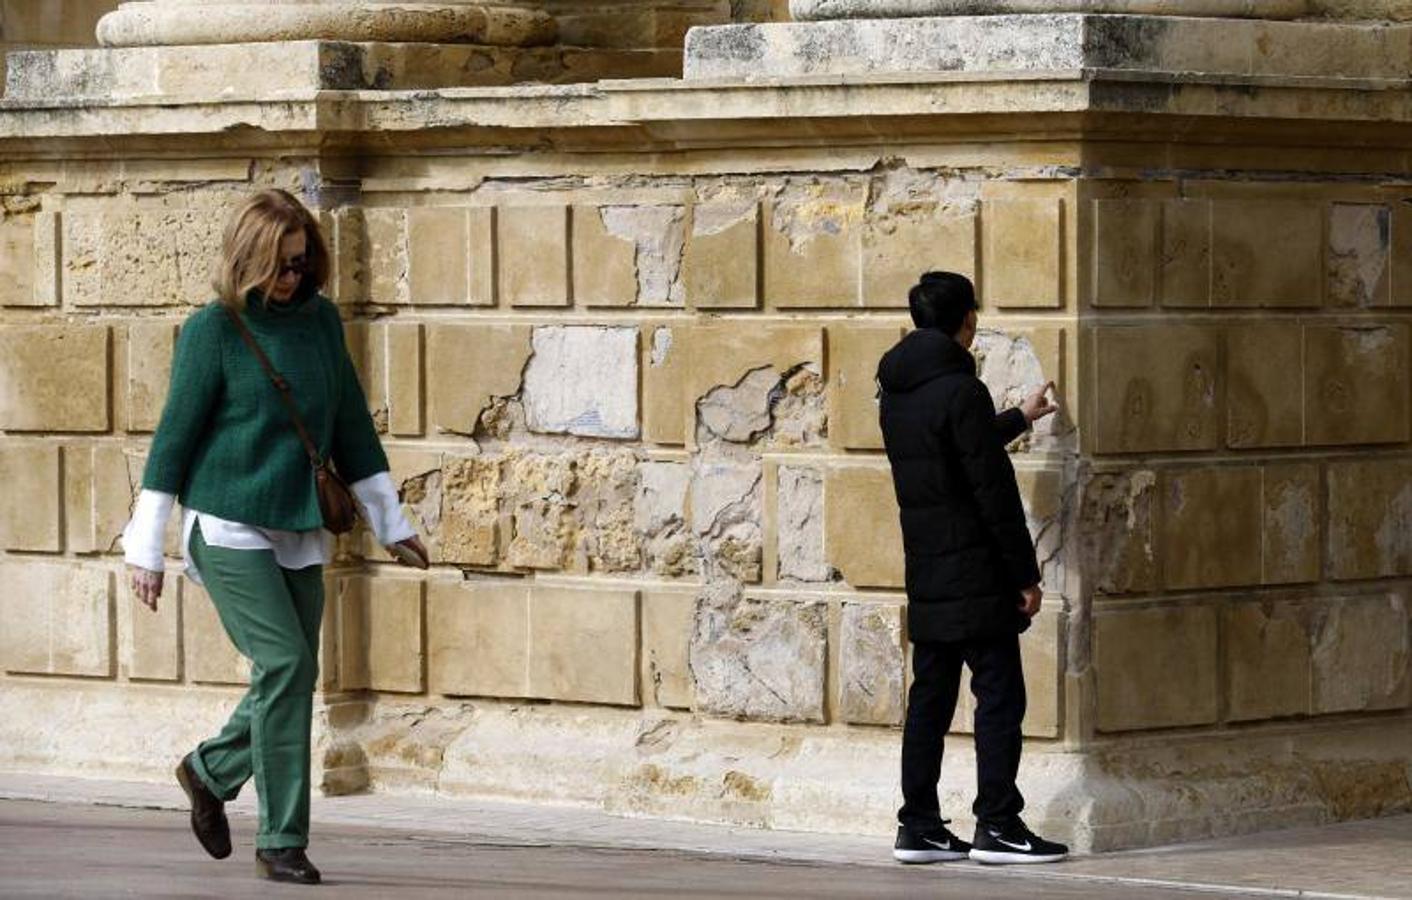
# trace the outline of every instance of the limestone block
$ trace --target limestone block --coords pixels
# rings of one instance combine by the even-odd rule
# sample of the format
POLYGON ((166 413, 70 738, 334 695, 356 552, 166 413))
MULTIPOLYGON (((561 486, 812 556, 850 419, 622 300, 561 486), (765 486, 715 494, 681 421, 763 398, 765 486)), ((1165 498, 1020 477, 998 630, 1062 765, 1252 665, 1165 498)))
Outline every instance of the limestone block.
POLYGON ((845 721, 853 724, 898 725, 903 721, 904 697, 903 607, 899 605, 856 602, 843 602, 840 629, 840 684, 839 715, 845 721))
POLYGON ((1227 717, 1235 722, 1306 714, 1310 711, 1311 671, 1310 638, 1296 608, 1287 603, 1267 604, 1246 602, 1227 607, 1223 612, 1225 670, 1227 674, 1227 717))
POLYGON ((691 325, 644 322, 640 366, 642 374, 643 439, 649 442, 668 445, 681 445, 685 443, 688 412, 690 405, 687 395, 687 380, 689 376, 691 325))
POLYGON ((1115 453, 1216 449, 1221 441, 1219 333, 1208 327, 1164 324, 1159 326, 1100 326, 1093 328, 1094 352, 1094 452, 1115 453))
POLYGON ((1227 446, 1236 449, 1300 446, 1304 437, 1304 391, 1291 390, 1291 382, 1298 383, 1305 368, 1303 328, 1297 324, 1261 323, 1231 327, 1226 330, 1227 418, 1227 446))
POLYGON ((63 491, 65 539, 64 546, 69 552, 79 554, 91 553, 100 551, 95 526, 94 475, 93 447, 89 444, 63 446, 63 491))
POLYGON ((822 474, 815 468, 780 466, 777 473, 777 539, 778 579, 808 582, 823 582, 831 580, 833 572, 825 557, 824 486, 822 474))
POLYGON ((834 446, 843 449, 882 449, 883 443, 879 423, 876 377, 877 367, 882 355, 902 338, 903 330, 897 326, 866 326, 849 324, 830 324, 827 330, 830 395, 830 437, 834 446))
POLYGON ((163 681, 179 681, 182 676, 180 634, 180 593, 187 585, 173 573, 168 575, 155 613, 132 594, 129 577, 121 573, 117 578, 120 615, 120 642, 127 677, 132 680, 163 681))
POLYGON ((1390 304, 1395 307, 1403 307, 1412 306, 1412 209, 1408 209, 1406 203, 1393 204, 1390 217, 1390 304))
POLYGON ((691 709, 694 704, 694 691, 689 664, 689 654, 696 607, 695 591, 652 589, 641 592, 641 651, 643 662, 643 680, 645 699, 659 706, 676 709, 691 709))
MULTIPOLYGON (((1027 709, 1022 725, 1022 733, 1027 737, 1057 738, 1061 736, 1063 707, 1061 700, 1065 674, 1063 662, 1066 639, 1063 616, 1046 608, 1032 620, 1030 629, 1020 638, 1021 654, 1027 693, 1027 709)), ((1059 605, 1058 598, 1046 597, 1045 606, 1059 605)))
POLYGON ((1322 207, 1311 202, 1276 200, 1223 200, 1214 202, 1212 213, 1212 305, 1218 307, 1318 307, 1322 301, 1324 235, 1322 207))
POLYGON ((729 585, 719 582, 704 589, 698 601, 690 652, 690 666, 696 690, 697 708, 705 714, 753 720, 823 722, 825 714, 825 679, 827 655, 827 608, 823 602, 788 599, 745 598, 729 585))
POLYGON ((752 199, 745 204, 705 203, 692 207, 691 232, 686 242, 682 263, 682 277, 687 302, 696 309, 755 309, 759 304, 759 271, 761 214, 759 204, 752 199))
POLYGON ((1216 610, 1210 606, 1188 605, 1174 607, 1100 612, 1094 616, 1093 633, 1098 730, 1108 732, 1208 724, 1216 721, 1218 713, 1218 627, 1216 610))
POLYGON ((604 220, 609 208, 602 208, 595 205, 577 205, 572 208, 573 262, 573 297, 582 305, 598 307, 626 307, 635 305, 637 298, 637 246, 634 241, 611 233, 604 220))
POLYGON ((337 636, 336 645, 336 667, 333 660, 325 659, 322 668, 326 674, 332 667, 333 687, 342 691, 360 691, 369 689, 369 642, 371 633, 369 620, 370 608, 370 578, 360 576, 335 579, 334 589, 329 596, 330 606, 335 606, 334 619, 337 636))
POLYGON ((405 210, 408 292, 410 303, 422 305, 457 305, 486 306, 494 304, 493 262, 494 258, 494 207, 421 207, 405 210))
POLYGON ((0 220, 0 306, 10 307, 39 305, 35 266, 37 251, 35 243, 39 223, 14 219, 0 220))
POLYGON ((744 460, 712 452, 700 454, 692 460, 690 494, 691 531, 704 545, 708 575, 717 572, 732 579, 752 583, 758 582, 762 577, 763 537, 763 466, 758 461, 744 460))
POLYGON ((1092 302, 1097 307, 1149 307, 1154 304, 1158 288, 1159 235, 1162 204, 1149 200, 1094 200, 1093 205, 1094 244, 1092 302))
POLYGON ((1403 325, 1362 325, 1305 327, 1305 376, 1304 387, 1306 443, 1318 445, 1331 444, 1396 443, 1409 440, 1409 354, 1407 326, 1403 325))
POLYGON ((133 323, 127 327, 127 430, 131 432, 155 432, 166 398, 177 329, 169 323, 133 323))
POLYGON ((1405 459, 1332 462, 1328 468, 1328 533, 1327 576, 1337 580, 1347 580, 1412 575, 1412 461, 1405 459))
POLYGON ((919 201, 887 216, 870 218, 862 234, 862 304, 868 307, 906 308, 910 289, 925 271, 951 271, 975 279, 977 268, 977 217, 972 206, 919 201))
POLYGON ((430 424, 438 431, 465 434, 475 433, 484 412, 499 398, 514 397, 520 393, 522 375, 531 353, 531 328, 525 325, 497 324, 454 325, 437 323, 426 326, 426 352, 427 390, 430 424))
POLYGON ((562 307, 570 304, 569 268, 570 263, 568 206, 560 205, 541 206, 503 206, 497 210, 497 296, 511 306, 534 307, 562 307))
POLYGON ((1175 199, 1162 202, 1161 225, 1162 238, 1158 269, 1160 299, 1163 306, 1171 308, 1195 308, 1210 307, 1212 300, 1212 203, 1208 200, 1175 199))
POLYGON ((845 581, 855 587, 897 588, 904 586, 904 559, 899 514, 891 473, 886 467, 853 465, 830 468, 825 476, 826 546, 828 563, 839 571, 845 581))
POLYGON ((1320 473, 1318 465, 1291 463, 1265 466, 1263 474, 1262 584, 1311 582, 1318 580, 1320 575, 1320 473))
POLYGON ((1059 199, 996 199, 984 201, 981 216, 984 245, 984 259, 982 301, 989 308, 1061 308, 1064 304, 1063 269, 1063 201, 1059 199))
POLYGON ((1159 553, 1163 561, 1164 583, 1170 589, 1188 589, 1255 584, 1261 582, 1262 524, 1262 471, 1257 467, 1207 468, 1168 471, 1162 475, 1163 521, 1159 553))
POLYGON ((584 326, 550 326, 535 328, 532 341, 533 352, 524 374, 524 402, 528 427, 534 432, 635 440, 640 434, 638 402, 638 330, 634 327, 584 326))
POLYGON ((436 581, 428 583, 427 604, 427 637, 428 681, 430 690, 436 694, 503 697, 529 697, 529 588, 517 582, 477 582, 461 583, 436 581))
POLYGON ((4 326, 0 328, 0 429, 15 431, 102 432, 110 427, 109 387, 110 331, 105 327, 63 326, 4 326))
POLYGON ((639 620, 637 591, 626 590, 598 590, 536 585, 531 593, 529 619, 529 695, 554 700, 629 706, 639 706, 638 673, 639 620))
POLYGON ((408 276, 409 260, 407 211, 399 208, 387 209, 368 208, 362 211, 365 233, 362 241, 368 276, 367 301, 378 304, 405 304, 411 302, 408 276))
POLYGON ((422 326, 414 323, 405 324, 393 322, 387 325, 383 331, 386 380, 385 392, 388 409, 388 431, 395 436, 420 436, 423 432, 423 388, 424 372, 422 362, 422 326))
POLYGON ((1064 584, 1066 525, 1067 512, 1064 507, 1063 473, 1052 469, 1026 469, 1017 469, 1015 474, 1029 529, 1041 570, 1042 584, 1047 588, 1062 591, 1064 584))
POLYGON ((425 690, 423 633, 424 629, 423 581, 404 578, 360 578, 340 579, 339 592, 339 687, 344 690, 366 689, 395 693, 420 693, 425 690))
POLYGON ((442 469, 442 493, 439 517, 440 526, 439 537, 440 559, 445 562, 487 566, 496 564, 500 553, 501 539, 499 496, 501 481, 501 469, 497 460, 480 457, 446 459, 442 469))
POLYGON ((1337 307, 1366 307, 1388 306, 1391 301, 1391 211, 1387 206, 1375 204, 1334 203, 1329 208, 1326 276, 1328 304, 1337 307))
POLYGON ((511 525, 504 555, 505 562, 517 568, 551 570, 569 566, 575 542, 576 521, 573 514, 573 496, 576 483, 575 459, 568 455, 533 455, 507 456, 502 471, 502 484, 506 495, 504 506, 511 525))
POLYGON ((21 562, 12 559, 0 564, 0 582, 6 586, 0 597, 0 661, 7 672, 111 678, 115 674, 113 647, 113 575, 105 569, 51 563, 21 562))
POLYGON ((1134 470, 1126 472, 1094 474, 1083 484, 1079 517, 1084 570, 1093 580, 1094 590, 1102 595, 1145 592, 1156 588, 1157 475, 1149 470, 1134 470))
POLYGON ((133 503, 140 488, 141 462, 134 457, 130 457, 121 445, 111 443, 101 443, 94 446, 92 463, 93 483, 92 491, 93 513, 93 550, 102 553, 112 553, 118 551, 122 532, 129 518, 133 503))
POLYGON ((864 199, 860 188, 846 182, 831 180, 790 184, 764 206, 763 277, 765 303, 777 308, 810 308, 855 307, 859 305, 859 246, 864 199))
MULTIPOLYGON (((640 465, 635 510, 634 523, 642 542, 647 565, 653 572, 670 577, 678 577, 696 572, 697 560, 693 536, 689 526, 690 512, 689 501, 692 467, 685 462, 647 461, 640 465)), ((644 610, 649 599, 644 598, 644 610)), ((649 626, 644 618, 644 630, 649 626)))
POLYGON ((59 305, 61 288, 60 282, 61 260, 61 212, 42 212, 35 215, 33 241, 33 265, 32 276, 34 289, 31 300, 33 305, 50 307, 59 305))
POLYGON ((244 685, 250 682, 250 661, 241 655, 225 631, 213 602, 205 588, 183 579, 181 592, 183 637, 182 644, 186 677, 190 682, 199 683, 244 685))
POLYGON ((60 468, 60 447, 50 444, 7 442, 0 445, 0 485, 4 485, 5 501, 0 507, 0 547, 12 551, 59 552, 63 550, 60 468))
POLYGON ((220 248, 225 209, 208 206, 198 207, 63 214, 62 283, 64 303, 75 306, 167 306, 202 302, 210 296, 210 269, 215 248, 220 248))
MULTIPOLYGON (((997 410, 1018 407, 1037 389, 1051 381, 1055 383, 1061 402, 1066 388, 1063 362, 1064 328, 1015 329, 1006 332, 984 327, 977 334, 971 350, 977 362, 978 376, 986 385, 997 410)), ((1067 412, 1063 411, 1035 423, 1031 431, 1020 439, 1016 446, 1027 449, 1063 434, 1068 427, 1067 412)))
POLYGON ((754 321, 732 321, 694 327, 689 345, 690 364, 686 375, 687 395, 692 405, 715 388, 738 385, 750 372, 770 368, 781 375, 809 365, 816 372, 823 372, 823 333, 821 327, 806 325, 762 325, 754 321))
POLYGON ((1409 677, 1409 619, 1405 597, 1398 594, 1349 598, 1324 604, 1319 611, 1312 649, 1313 688, 1312 704, 1314 713, 1324 713, 1405 708, 1412 699, 1412 681, 1409 677))

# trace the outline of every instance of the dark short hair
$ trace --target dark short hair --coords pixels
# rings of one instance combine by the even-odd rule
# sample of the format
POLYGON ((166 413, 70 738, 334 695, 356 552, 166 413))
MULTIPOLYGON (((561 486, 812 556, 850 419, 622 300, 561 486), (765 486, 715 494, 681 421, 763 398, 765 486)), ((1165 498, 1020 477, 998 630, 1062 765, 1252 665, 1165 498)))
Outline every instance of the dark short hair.
POLYGON ((909 308, 914 324, 919 328, 937 328, 954 337, 961 329, 969 313, 978 309, 973 284, 966 276, 950 272, 927 272, 921 276, 919 282, 909 291, 909 308))

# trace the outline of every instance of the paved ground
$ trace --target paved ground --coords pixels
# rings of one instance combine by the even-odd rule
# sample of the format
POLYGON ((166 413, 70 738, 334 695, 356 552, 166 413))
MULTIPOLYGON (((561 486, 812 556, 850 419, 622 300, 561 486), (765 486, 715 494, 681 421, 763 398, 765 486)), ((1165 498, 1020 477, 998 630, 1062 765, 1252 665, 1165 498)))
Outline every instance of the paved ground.
MULTIPOLYGON (((890 863, 886 838, 826 837, 619 818, 588 810, 375 795, 316 800, 312 853, 337 897, 660 897, 841 898, 845 897, 1088 898, 1183 898, 1221 896, 1332 898, 1412 898, 1412 817, 1281 832, 1236 840, 1089 857, 1050 867, 990 869, 967 863, 911 868, 890 863)), ((237 852, 228 861, 212 861, 199 850, 178 807, 185 800, 169 786, 0 775, 0 897, 239 897, 292 896, 310 889, 274 890, 253 877, 251 802, 245 797, 232 808, 237 852)))

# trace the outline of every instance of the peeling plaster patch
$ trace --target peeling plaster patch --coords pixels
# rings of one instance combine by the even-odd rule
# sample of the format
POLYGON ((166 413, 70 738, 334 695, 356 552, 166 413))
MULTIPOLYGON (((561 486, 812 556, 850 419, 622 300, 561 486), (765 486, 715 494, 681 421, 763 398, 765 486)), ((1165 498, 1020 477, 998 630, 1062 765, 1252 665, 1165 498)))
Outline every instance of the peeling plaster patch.
POLYGON ((792 253, 799 253, 813 239, 822 235, 836 236, 861 223, 864 208, 855 185, 839 179, 790 181, 776 193, 771 225, 775 231, 788 237, 792 253))
MULTIPOLYGON (((993 330, 982 330, 977 333, 973 349, 977 362, 979 376, 989 390, 997 410, 1019 407, 1030 393, 1051 380, 1044 372, 1035 348, 1028 338, 1017 337, 993 330)), ((1035 424, 1034 434, 1044 436, 1053 435, 1056 416, 1050 416, 1035 424)))
POLYGON ((525 371, 523 397, 529 430, 535 432, 633 440, 639 436, 638 408, 637 329, 633 327, 577 326, 548 326, 534 329, 533 354, 525 371))
POLYGON ((653 330, 650 360, 651 367, 656 368, 666 364, 673 349, 673 329, 665 327, 660 327, 653 330))
POLYGON ((735 459, 709 447, 692 460, 691 503, 691 529, 698 538, 708 577, 754 582, 760 579, 763 550, 762 541, 763 465, 758 458, 735 459))
POLYGON ((1330 299, 1335 305, 1365 307, 1374 306, 1385 300, 1386 281, 1390 251, 1391 219, 1389 208, 1381 205, 1336 203, 1332 207, 1329 220, 1328 281, 1330 299))
POLYGON ((685 209, 677 206, 614 206, 601 208, 600 215, 604 226, 613 236, 634 242, 637 283, 637 305, 680 306, 684 304, 684 288, 680 279, 685 242, 685 209))
POLYGON ((768 435, 771 444, 786 446, 819 445, 827 436, 827 415, 823 383, 815 365, 807 364, 793 368, 782 376, 770 365, 752 369, 732 386, 719 386, 708 392, 697 403, 697 440, 703 445, 715 439, 743 445, 753 444, 768 435))

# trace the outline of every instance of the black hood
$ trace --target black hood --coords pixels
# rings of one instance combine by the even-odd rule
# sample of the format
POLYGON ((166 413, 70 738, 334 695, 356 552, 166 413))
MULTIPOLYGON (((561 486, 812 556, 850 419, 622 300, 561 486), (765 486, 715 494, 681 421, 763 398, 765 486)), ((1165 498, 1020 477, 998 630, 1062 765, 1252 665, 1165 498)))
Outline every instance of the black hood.
POLYGON ((976 375, 976 363, 971 353, 940 329, 926 328, 912 331, 883 356, 879 364, 877 376, 880 387, 887 393, 905 393, 939 377, 954 374, 976 375))

